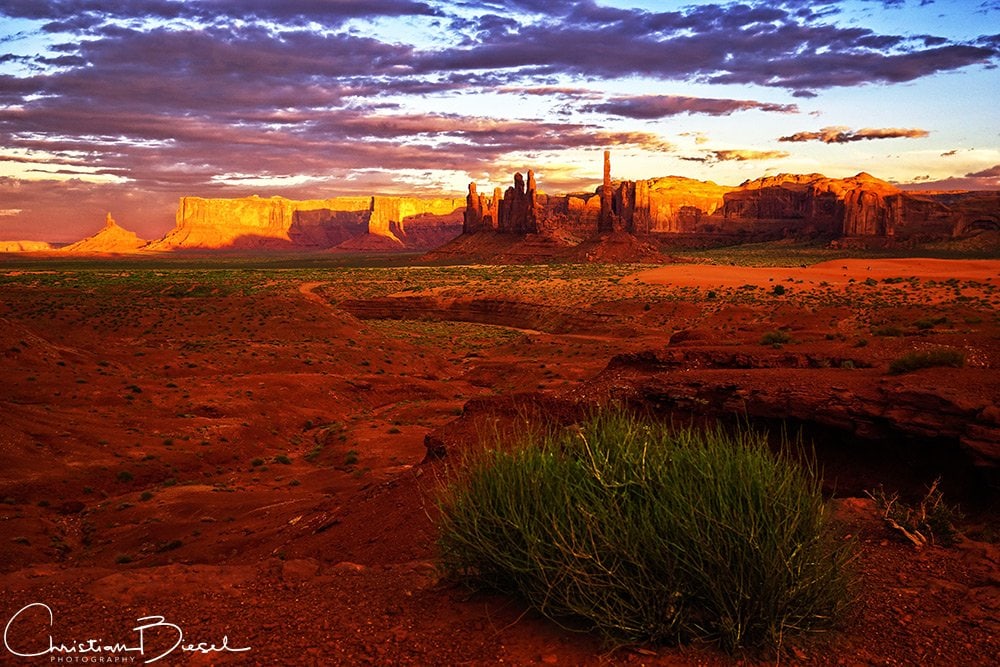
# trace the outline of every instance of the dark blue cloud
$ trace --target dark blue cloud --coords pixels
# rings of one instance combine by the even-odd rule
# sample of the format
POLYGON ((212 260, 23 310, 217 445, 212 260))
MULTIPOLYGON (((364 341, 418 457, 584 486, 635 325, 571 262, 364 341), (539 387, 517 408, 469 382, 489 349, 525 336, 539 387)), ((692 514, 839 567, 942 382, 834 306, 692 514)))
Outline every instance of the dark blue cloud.
MULTIPOLYGON (((636 119, 656 119, 682 113, 720 115, 746 110, 786 114, 796 107, 747 99, 684 97, 652 94, 627 97, 600 93, 623 79, 640 76, 653 80, 769 86, 806 98, 833 87, 912 81, 935 73, 996 63, 1000 37, 990 34, 963 44, 935 35, 887 34, 839 21, 838 5, 792 1, 697 4, 674 11, 623 9, 589 1, 518 0, 507 2, 468 0, 5 0, 0 6, 1 18, 33 20, 49 48, 36 55, 0 54, 0 145, 29 168, 105 173, 152 190, 182 194, 218 187, 212 177, 226 173, 327 175, 354 169, 485 169, 508 155, 619 143, 663 149, 663 140, 654 134, 605 132, 606 119, 540 122, 519 118, 517 95, 546 94, 569 110, 636 119), (497 106, 494 119, 447 114, 449 95, 508 94, 511 103, 497 106), (408 113, 399 102, 409 96, 436 96, 440 113, 408 113), (350 20, 400 17, 406 25, 390 34, 377 32, 382 23, 350 20), (434 32, 434 47, 410 34, 434 32)), ((712 159, 748 159, 745 151, 714 155, 712 159)))
POLYGON ((793 113, 798 112, 795 105, 768 103, 750 100, 745 100, 656 95, 615 97, 603 102, 581 106, 581 110, 636 119, 654 119, 683 114, 701 114, 717 116, 728 115, 738 111, 752 110, 756 109, 768 112, 793 113))

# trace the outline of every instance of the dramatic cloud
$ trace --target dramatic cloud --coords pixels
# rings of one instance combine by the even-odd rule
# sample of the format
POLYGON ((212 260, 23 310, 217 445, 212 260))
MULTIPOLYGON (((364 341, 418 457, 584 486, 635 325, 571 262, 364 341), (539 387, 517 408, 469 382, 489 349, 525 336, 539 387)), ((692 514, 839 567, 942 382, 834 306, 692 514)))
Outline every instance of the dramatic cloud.
POLYGON ((132 20, 137 19, 211 21, 225 16, 276 21, 337 21, 355 18, 389 16, 439 15, 439 11, 428 3, 405 0, 338 0, 331 2, 312 0, 229 0, 225 2, 209 0, 11 0, 1 11, 9 17, 53 21, 45 26, 48 31, 80 30, 93 27, 110 20, 132 20))
POLYGON ((795 142, 818 141, 829 144, 855 142, 865 140, 901 138, 921 138, 929 136, 929 131, 915 128, 863 128, 853 132, 848 127, 827 127, 815 132, 799 132, 792 135, 781 137, 778 141, 785 142, 795 142))
POLYGON ((884 35, 865 28, 830 24, 825 14, 789 5, 694 5, 681 11, 657 12, 605 8, 589 3, 554 3, 548 20, 506 26, 501 36, 492 27, 495 14, 457 24, 468 27, 462 46, 424 54, 413 65, 421 71, 502 69, 542 75, 563 72, 590 77, 646 76, 663 79, 783 87, 808 97, 812 90, 872 83, 910 81, 942 71, 996 62, 998 45, 986 40, 976 44, 954 43, 940 37, 928 44, 927 36, 884 35))
POLYGON ((776 159, 780 159, 788 157, 789 153, 782 151, 767 151, 736 149, 720 150, 711 151, 709 159, 717 161, 756 161, 776 159))
POLYGON ((995 180, 1000 179, 1000 165, 994 165, 994 166, 984 170, 966 174, 966 177, 972 178, 991 179, 995 180))
POLYGON ((680 157, 680 159, 685 161, 709 164, 713 163, 734 161, 738 162, 747 161, 758 161, 787 158, 790 154, 783 151, 768 151, 745 149, 723 149, 705 151, 703 155, 699 156, 688 156, 680 157))
MULTIPOLYGON (((101 196, 150 198, 145 216, 158 215, 169 200, 184 194, 292 193, 329 194, 385 188, 412 191, 426 169, 434 170, 434 184, 459 183, 474 174, 492 174, 516 161, 567 155, 607 146, 663 155, 671 148, 666 138, 633 121, 689 116, 718 124, 747 110, 772 115, 797 113, 796 97, 813 112, 837 88, 913 81, 938 73, 995 67, 1000 51, 1000 37, 972 33, 962 40, 936 35, 926 25, 908 34, 888 33, 843 16, 845 1, 819 5, 793 0, 695 4, 665 11, 604 6, 593 0, 10 0, 0 8, 0 82, 0 175, 15 175, 17 183, 46 182, 49 190, 26 186, 1 205, 22 212, 3 221, 47 221, 59 195, 97 203, 101 196), (716 84, 729 84, 717 97, 704 92, 716 84), (750 92, 734 93, 731 84, 753 86, 750 92), (392 173, 415 175, 393 180, 392 173)), ((701 153, 704 164, 780 158, 788 153, 762 150, 701 153)), ((858 130, 843 141, 887 137, 896 130, 858 130)), ((760 145, 769 138, 730 135, 736 145, 760 145)), ((677 131, 708 130, 688 125, 677 131)))
POLYGON ((602 103, 582 106, 581 110, 637 119, 654 119, 683 114, 703 114, 717 116, 728 115, 735 112, 755 109, 769 112, 798 113, 797 105, 768 103, 749 100, 703 98, 680 96, 648 95, 644 96, 620 97, 614 98, 602 103))
POLYGON ((987 190, 1000 191, 1000 164, 984 169, 968 173, 963 176, 957 176, 931 181, 929 176, 913 178, 911 183, 900 184, 901 189, 912 190, 987 190))

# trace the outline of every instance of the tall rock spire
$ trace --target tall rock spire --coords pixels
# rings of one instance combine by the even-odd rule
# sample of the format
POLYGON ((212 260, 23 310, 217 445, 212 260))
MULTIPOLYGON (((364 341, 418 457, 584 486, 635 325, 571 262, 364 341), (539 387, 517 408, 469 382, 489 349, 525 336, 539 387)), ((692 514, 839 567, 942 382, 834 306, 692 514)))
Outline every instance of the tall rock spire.
POLYGON ((610 150, 604 150, 604 172, 603 183, 600 190, 600 213, 598 221, 598 232, 608 232, 613 231, 613 216, 612 203, 613 191, 611 179, 610 150))

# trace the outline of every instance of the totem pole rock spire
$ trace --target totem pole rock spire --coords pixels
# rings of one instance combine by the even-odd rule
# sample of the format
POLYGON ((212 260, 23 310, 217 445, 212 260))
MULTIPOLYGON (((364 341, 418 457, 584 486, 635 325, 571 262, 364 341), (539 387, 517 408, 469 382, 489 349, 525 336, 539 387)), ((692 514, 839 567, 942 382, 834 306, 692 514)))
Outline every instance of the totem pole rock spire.
POLYGON ((598 232, 608 232, 613 231, 613 212, 612 207, 613 189, 611 179, 610 150, 604 150, 604 172, 603 183, 600 190, 600 212, 598 222, 598 232))

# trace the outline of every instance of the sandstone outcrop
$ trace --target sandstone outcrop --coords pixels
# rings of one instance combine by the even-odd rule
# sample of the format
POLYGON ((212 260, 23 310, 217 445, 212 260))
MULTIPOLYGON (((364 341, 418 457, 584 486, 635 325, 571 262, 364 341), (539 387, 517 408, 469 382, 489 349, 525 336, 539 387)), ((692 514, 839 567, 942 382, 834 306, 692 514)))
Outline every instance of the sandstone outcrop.
POLYGON ((472 233, 487 230, 496 230, 498 225, 499 209, 501 198, 501 192, 499 187, 495 188, 492 199, 478 192, 476 183, 471 182, 466 200, 466 207, 463 220, 463 233, 472 233))
POLYGON ((636 181, 612 181, 610 151, 604 151, 603 183, 592 193, 551 196, 537 193, 531 170, 526 185, 519 173, 501 200, 498 188, 491 199, 478 193, 476 184, 470 184, 463 230, 467 235, 490 230, 506 234, 541 234, 570 245, 620 232, 675 245, 727 244, 793 238, 821 239, 864 245, 910 244, 961 238, 985 231, 1000 232, 1000 192, 910 193, 863 172, 849 178, 835 179, 819 174, 780 174, 747 181, 734 188, 676 176, 636 181))
POLYGON ((905 192, 892 185, 863 172, 845 179, 832 179, 819 174, 798 175, 782 174, 746 182, 734 191, 726 194, 722 214, 727 221, 753 221, 776 224, 786 221, 799 221, 798 232, 835 238, 841 244, 881 242, 884 246, 895 243, 917 243, 960 238, 982 231, 1000 230, 1000 193, 990 191, 942 193, 905 192))
POLYGON ((931 373, 898 378, 884 375, 876 368, 858 370, 839 378, 835 387, 823 377, 832 360, 814 359, 808 354, 785 353, 763 358, 743 352, 706 348, 698 349, 656 350, 616 356, 591 385, 605 388, 614 399, 680 416, 693 415, 725 418, 776 419, 792 423, 813 424, 832 432, 842 432, 854 438, 879 443, 894 443, 909 438, 922 439, 930 446, 940 447, 947 457, 961 453, 973 465, 992 470, 1000 469, 1000 415, 992 399, 1000 388, 1000 379, 987 369, 962 373, 931 373), (980 391, 969 392, 970 373, 980 391))
MULTIPOLYGON (((616 213, 613 209, 615 194, 612 183, 611 176, 610 151, 605 150, 603 156, 603 181, 598 191, 600 206, 597 233, 612 232, 616 227, 620 229, 622 224, 621 216, 624 212, 616 213)), ((623 199, 619 197, 619 203, 623 199)))
POLYGON ((45 252, 54 250, 54 248, 50 243, 41 241, 29 241, 22 240, 18 241, 0 241, 0 253, 38 252, 45 252))
POLYGON ((72 254, 113 254, 132 253, 137 251, 146 245, 148 241, 139 237, 135 233, 125 229, 118 225, 109 212, 106 218, 104 227, 94 235, 81 240, 62 248, 61 251, 72 254))
POLYGON ((175 228, 162 238, 149 244, 147 250, 165 251, 181 249, 258 248, 280 248, 310 250, 329 249, 357 239, 355 245, 367 245, 361 237, 372 235, 388 240, 390 245, 379 243, 380 247, 403 249, 422 245, 408 243, 412 228, 414 239, 427 238, 425 227, 434 229, 433 239, 440 244, 460 233, 463 200, 449 198, 427 199, 404 197, 338 197, 326 199, 297 201, 279 197, 263 198, 254 196, 240 199, 205 199, 197 197, 182 197, 177 211, 175 228))
POLYGON ((494 230, 506 234, 533 234, 539 232, 539 220, 542 215, 543 206, 539 199, 533 171, 529 170, 527 174, 527 182, 521 172, 515 173, 513 185, 508 187, 501 198, 499 188, 495 188, 492 199, 479 194, 475 183, 470 183, 463 220, 463 233, 472 233, 494 230))
POLYGON ((633 227, 633 232, 638 234, 651 233, 684 233, 697 232, 701 226, 723 206, 725 194, 733 189, 710 181, 701 181, 684 177, 672 176, 636 182, 633 227))

